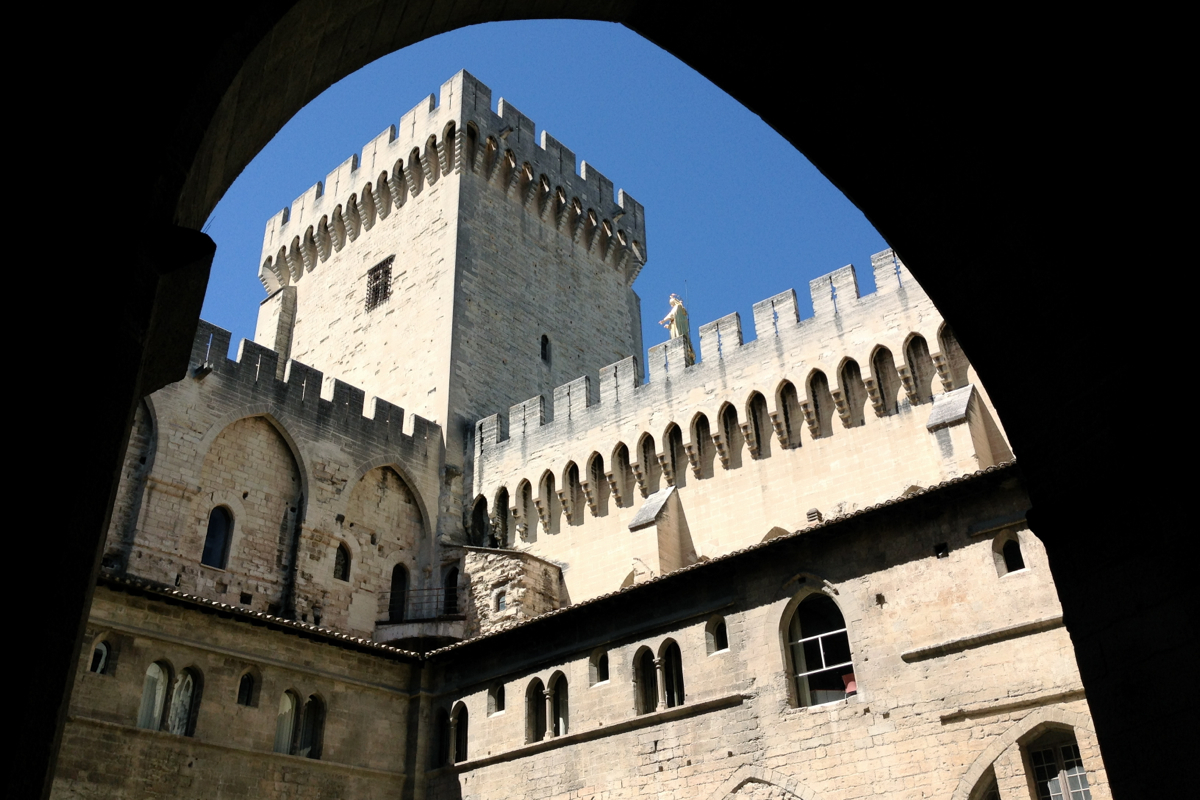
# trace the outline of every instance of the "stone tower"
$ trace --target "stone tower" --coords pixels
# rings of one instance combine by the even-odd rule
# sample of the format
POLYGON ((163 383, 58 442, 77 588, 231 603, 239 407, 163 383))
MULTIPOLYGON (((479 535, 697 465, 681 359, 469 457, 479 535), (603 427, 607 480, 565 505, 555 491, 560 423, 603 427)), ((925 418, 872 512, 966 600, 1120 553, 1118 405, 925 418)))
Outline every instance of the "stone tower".
POLYGON ((640 303, 631 287, 646 259, 644 208, 622 191, 614 201, 612 183, 584 161, 577 172, 575 155, 543 131, 539 142, 532 121, 502 99, 493 112, 490 89, 464 70, 363 148, 266 223, 260 278, 269 295, 260 308, 255 340, 281 353, 280 368, 292 357, 443 426, 447 452, 437 531, 453 538, 462 532, 463 498, 470 497, 472 423, 536 395, 549 396, 554 387, 641 352, 640 303))

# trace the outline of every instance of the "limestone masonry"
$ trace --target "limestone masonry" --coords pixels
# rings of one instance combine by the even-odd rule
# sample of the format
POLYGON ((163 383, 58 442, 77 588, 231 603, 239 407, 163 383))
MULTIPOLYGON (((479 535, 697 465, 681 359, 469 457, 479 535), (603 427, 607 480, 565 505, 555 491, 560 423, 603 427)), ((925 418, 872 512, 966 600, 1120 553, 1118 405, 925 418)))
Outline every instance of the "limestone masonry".
POLYGON ((135 417, 54 785, 54 797, 437 798, 955 798, 1110 798, 1103 764, 1043 547, 1024 522, 1030 499, 987 394, 939 312, 892 250, 871 256, 876 293, 860 296, 852 265, 809 282, 815 315, 801 320, 793 290, 755 304, 751 342, 735 313, 644 352, 635 279, 648 258, 643 207, 529 120, 464 71, 267 222, 259 274, 265 290, 255 337, 229 359, 230 333, 202 322, 186 378, 147 397, 135 417))

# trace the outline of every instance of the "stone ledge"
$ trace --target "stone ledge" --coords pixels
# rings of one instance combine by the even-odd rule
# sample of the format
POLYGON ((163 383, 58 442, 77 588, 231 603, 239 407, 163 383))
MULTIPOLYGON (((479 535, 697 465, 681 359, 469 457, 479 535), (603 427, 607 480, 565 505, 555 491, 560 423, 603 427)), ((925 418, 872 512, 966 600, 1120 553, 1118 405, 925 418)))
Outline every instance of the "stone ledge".
POLYGON ((1084 689, 1080 687, 1018 700, 989 704, 983 703, 957 709, 939 716, 939 720, 943 725, 962 720, 987 716, 999 715, 1023 709, 1082 699, 1086 696, 1084 689))
POLYGON ((712 711, 740 705, 753 695, 737 693, 641 715, 587 730, 574 732, 547 740, 532 743, 495 755, 469 760, 453 765, 453 769, 460 773, 503 762, 515 760, 545 751, 643 728, 666 722, 698 715, 712 711))
POLYGON ((340 762, 298 756, 216 743, 192 736, 184 736, 167 732, 144 729, 133 726, 81 716, 69 715, 67 719, 68 724, 83 724, 94 727, 118 731, 125 735, 148 737, 162 737, 184 744, 282 761, 294 768, 300 764, 321 769, 378 775, 402 781, 407 773, 353 765, 340 762))
POLYGON ((1063 617, 1058 615, 961 638, 922 648, 907 651, 901 654, 902 661, 909 663, 935 658, 998 642, 1021 637, 1054 629, 1063 626, 1063 617))

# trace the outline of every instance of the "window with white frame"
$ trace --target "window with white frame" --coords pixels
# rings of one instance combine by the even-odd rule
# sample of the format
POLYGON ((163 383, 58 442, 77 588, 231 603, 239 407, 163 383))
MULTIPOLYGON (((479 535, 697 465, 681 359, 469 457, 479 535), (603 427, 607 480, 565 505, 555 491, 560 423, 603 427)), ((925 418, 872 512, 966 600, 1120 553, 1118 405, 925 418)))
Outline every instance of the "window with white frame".
POLYGON ((803 600, 792 614, 787 631, 789 666, 793 675, 796 705, 802 707, 814 706, 841 700, 856 692, 853 664, 847 631, 843 616, 833 599, 822 593, 813 593, 803 600))
POLYGON ((1041 736, 1027 747, 1029 763, 1033 776, 1038 800, 1091 800, 1090 787, 1079 749, 1071 731, 1057 730, 1041 736))

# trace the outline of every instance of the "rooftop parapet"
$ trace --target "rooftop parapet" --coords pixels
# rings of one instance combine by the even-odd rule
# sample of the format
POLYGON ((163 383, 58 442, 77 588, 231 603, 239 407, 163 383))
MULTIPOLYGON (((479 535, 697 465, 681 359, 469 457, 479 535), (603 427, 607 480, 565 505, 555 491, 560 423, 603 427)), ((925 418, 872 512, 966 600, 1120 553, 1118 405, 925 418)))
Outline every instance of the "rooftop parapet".
POLYGON ((236 361, 226 358, 231 338, 231 332, 201 320, 194 339, 191 359, 193 380, 206 380, 216 375, 226 384, 235 384, 240 393, 257 402, 267 403, 298 419, 306 419, 315 425, 364 440, 422 449, 441 441, 440 425, 414 414, 411 419, 412 434, 403 433, 405 413, 403 409, 377 397, 365 408, 366 392, 294 360, 287 361, 283 381, 276 378, 279 354, 250 340, 241 340, 236 361))
POLYGON ((546 420, 546 400, 540 396, 511 407, 507 440, 502 435, 502 421, 497 414, 480 421, 477 427, 481 455, 501 452, 533 435, 570 437, 567 429, 607 418, 619 404, 660 404, 674 382, 681 392, 717 378, 721 372, 755 367, 765 359, 777 359, 781 368, 774 382, 791 381, 805 402, 806 382, 817 368, 824 372, 835 397, 844 396, 839 369, 849 358, 855 361, 868 388, 879 384, 874 356, 880 346, 887 347, 900 374, 886 377, 893 383, 914 372, 907 363, 907 345, 917 334, 925 339, 936 363, 940 356, 941 315, 890 248, 871 257, 880 290, 860 296, 854 266, 846 266, 810 281, 815 315, 801 320, 795 291, 790 289, 753 305, 756 339, 744 342, 740 314, 734 313, 699 327, 699 360, 693 363, 684 340, 680 337, 652 347, 648 353, 649 383, 640 384, 640 371, 632 357, 600 370, 598 402, 590 396, 590 382, 583 377, 554 389, 553 419, 546 420), (847 332, 876 318, 881 321, 877 331, 860 335, 847 332), (900 319, 907 310, 913 312, 906 323, 900 319))
POLYGON ((448 174, 469 172, 484 178, 516 203, 583 244, 592 252, 625 268, 627 284, 633 282, 646 259, 644 208, 622 190, 614 199, 612 182, 585 161, 576 168, 576 155, 546 132, 537 137, 534 122, 502 98, 493 112, 490 89, 464 69, 443 84, 439 96, 430 95, 339 166, 266 222, 259 277, 268 293, 295 282, 410 199, 448 174))

